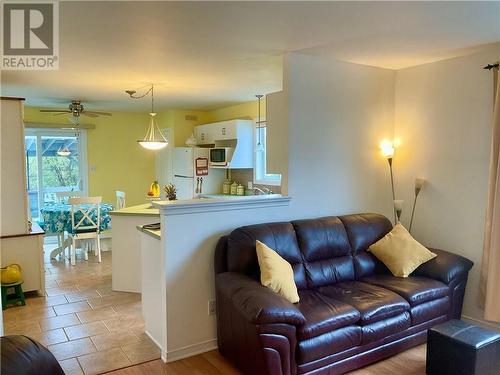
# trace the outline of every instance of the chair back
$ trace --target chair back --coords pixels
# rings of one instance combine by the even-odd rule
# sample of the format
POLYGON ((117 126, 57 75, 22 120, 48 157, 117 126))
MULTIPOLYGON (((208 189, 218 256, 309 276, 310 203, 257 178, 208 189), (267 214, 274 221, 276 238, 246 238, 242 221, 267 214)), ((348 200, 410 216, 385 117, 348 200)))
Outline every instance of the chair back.
POLYGON ((117 191, 115 192, 116 196, 116 209, 121 209, 125 207, 125 202, 126 196, 125 192, 121 191, 117 191))
POLYGON ((72 232, 74 233, 87 231, 92 233, 93 231, 100 232, 100 204, 102 201, 102 197, 97 196, 95 197, 69 197, 68 202, 71 206, 71 218, 72 232))
POLYGON ((68 191, 64 192, 57 192, 55 193, 57 201, 57 203, 68 203, 69 199, 69 198, 80 197, 82 196, 82 193, 79 191, 68 191))

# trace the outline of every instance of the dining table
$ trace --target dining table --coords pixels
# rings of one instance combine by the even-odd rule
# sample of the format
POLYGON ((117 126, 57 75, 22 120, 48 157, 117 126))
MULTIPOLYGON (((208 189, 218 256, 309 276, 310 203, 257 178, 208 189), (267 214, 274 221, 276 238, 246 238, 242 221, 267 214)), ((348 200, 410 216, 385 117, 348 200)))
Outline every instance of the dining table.
MULTIPOLYGON (((40 208, 41 218, 39 222, 40 227, 45 231, 46 235, 62 235, 62 241, 61 245, 52 250, 50 255, 51 259, 62 253, 64 249, 70 246, 71 242, 68 238, 64 239, 64 232, 72 233, 71 212, 72 205, 65 203, 46 203, 40 208)), ((111 217, 108 213, 113 210, 112 204, 102 203, 99 205, 100 219, 99 227, 101 232, 111 228, 111 217)), ((79 222, 83 215, 81 211, 75 211, 75 222, 79 222)), ((96 220, 97 213, 95 210, 90 213, 91 220, 96 220)), ((90 206, 82 203, 81 208, 89 208, 90 206)))

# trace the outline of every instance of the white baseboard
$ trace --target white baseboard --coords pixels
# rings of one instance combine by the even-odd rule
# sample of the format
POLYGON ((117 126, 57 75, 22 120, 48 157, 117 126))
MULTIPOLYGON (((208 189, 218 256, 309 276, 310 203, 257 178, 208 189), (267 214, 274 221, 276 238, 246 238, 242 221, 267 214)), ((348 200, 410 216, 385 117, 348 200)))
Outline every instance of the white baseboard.
POLYGON ((162 349, 162 360, 165 362, 171 362, 175 361, 196 355, 216 349, 217 349, 217 339, 212 339, 203 342, 191 345, 170 351, 167 351, 164 355, 162 349))
POLYGON ((461 315, 462 319, 467 320, 474 323, 488 327, 493 329, 498 330, 500 329, 500 323, 497 323, 480 319, 465 315, 461 315))
POLYGON ((147 331, 145 331, 145 333, 149 338, 159 349, 163 351, 162 345, 160 345, 160 343, 147 331))

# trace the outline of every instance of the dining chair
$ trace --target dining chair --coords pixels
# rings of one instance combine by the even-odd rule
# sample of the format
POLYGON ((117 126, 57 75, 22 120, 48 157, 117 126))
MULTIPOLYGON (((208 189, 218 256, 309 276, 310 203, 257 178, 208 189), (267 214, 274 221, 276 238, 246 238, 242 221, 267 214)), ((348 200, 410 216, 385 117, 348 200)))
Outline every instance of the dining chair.
POLYGON ((55 193, 57 201, 57 203, 68 203, 69 198, 80 197, 82 196, 82 193, 79 191, 66 191, 64 192, 57 192, 55 193))
MULTIPOLYGON (((63 192, 55 192, 55 199, 57 203, 62 204, 68 204, 69 197, 70 198, 76 197, 80 197, 82 196, 82 192, 78 191, 65 191, 63 192)), ((64 246, 65 242, 65 231, 62 232, 57 234, 58 238, 58 245, 59 247, 64 246)), ((68 246, 68 258, 70 255, 70 249, 68 246)), ((65 251, 65 249, 64 248, 62 254, 60 255, 64 255, 65 251)))
MULTIPOLYGON (((100 205, 102 201, 102 197, 98 196, 99 197, 75 197, 69 198, 68 202, 71 206, 71 233, 68 234, 72 241, 71 250, 71 264, 76 265, 76 241, 83 240, 94 239, 96 243, 95 255, 98 257, 98 262, 101 262, 100 229, 100 205)), ((82 248, 84 255, 84 259, 88 261, 88 247, 82 248)))
POLYGON ((121 209, 125 207, 126 194, 122 191, 115 191, 116 197, 116 209, 121 209))

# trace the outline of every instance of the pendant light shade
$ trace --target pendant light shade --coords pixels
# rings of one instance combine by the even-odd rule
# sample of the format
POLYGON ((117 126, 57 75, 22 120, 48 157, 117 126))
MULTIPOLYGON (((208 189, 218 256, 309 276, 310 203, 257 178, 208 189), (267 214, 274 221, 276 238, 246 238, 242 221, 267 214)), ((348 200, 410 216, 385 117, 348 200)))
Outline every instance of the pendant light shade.
POLYGON ((67 146, 63 146, 65 147, 61 147, 57 152, 57 155, 60 156, 67 157, 71 155, 71 152, 67 146))
POLYGON ((158 150, 163 148, 167 146, 168 144, 157 124, 156 117, 157 113, 151 112, 150 115, 150 120, 147 132, 143 140, 139 140, 138 143, 144 148, 150 150, 158 150))
POLYGON ((131 98, 138 99, 142 98, 151 93, 151 106, 150 119, 147 131, 145 136, 143 140, 138 141, 139 145, 146 149, 151 150, 159 150, 167 146, 168 142, 162 133, 158 126, 156 119, 157 114, 154 110, 154 85, 151 85, 151 88, 144 94, 140 96, 134 96, 137 92, 134 90, 127 90, 126 92, 131 98))

